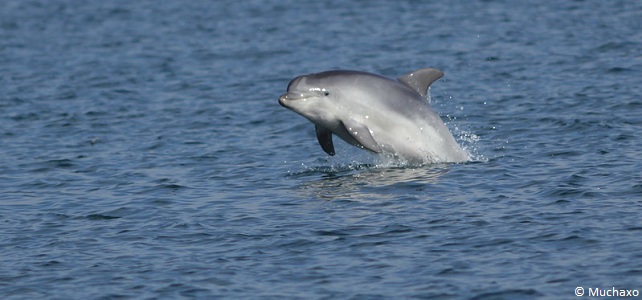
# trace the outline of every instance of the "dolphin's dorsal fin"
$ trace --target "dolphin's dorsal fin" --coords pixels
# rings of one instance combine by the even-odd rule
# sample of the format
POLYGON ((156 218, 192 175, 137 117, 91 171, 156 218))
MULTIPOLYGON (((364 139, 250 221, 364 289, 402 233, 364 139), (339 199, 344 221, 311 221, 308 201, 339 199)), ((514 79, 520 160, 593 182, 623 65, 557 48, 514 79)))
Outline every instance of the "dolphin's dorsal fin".
POLYGON ((437 69, 431 68, 425 68, 414 71, 403 76, 398 78, 399 81, 405 84, 417 92, 425 98, 428 94, 428 89, 431 84, 438 79, 441 78, 444 74, 443 72, 437 69))

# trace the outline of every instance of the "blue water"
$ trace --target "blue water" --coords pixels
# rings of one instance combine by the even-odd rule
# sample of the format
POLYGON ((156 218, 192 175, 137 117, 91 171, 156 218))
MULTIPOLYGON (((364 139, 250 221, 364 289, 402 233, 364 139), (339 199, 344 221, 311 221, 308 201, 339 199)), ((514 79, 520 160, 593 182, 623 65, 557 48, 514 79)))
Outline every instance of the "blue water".
POLYGON ((577 288, 642 290, 642 2, 638 1, 231 1, 126 1, 4 0, 0 2, 0 299, 158 299, 188 298, 335 299, 573 299, 577 288), (414 167, 385 163, 363 151, 336 140, 337 156, 329 158, 317 144, 312 123, 276 103, 292 77, 332 69, 354 69, 395 77, 423 67, 438 67, 447 75, 431 87, 433 105, 459 141, 475 158, 475 162, 414 167))

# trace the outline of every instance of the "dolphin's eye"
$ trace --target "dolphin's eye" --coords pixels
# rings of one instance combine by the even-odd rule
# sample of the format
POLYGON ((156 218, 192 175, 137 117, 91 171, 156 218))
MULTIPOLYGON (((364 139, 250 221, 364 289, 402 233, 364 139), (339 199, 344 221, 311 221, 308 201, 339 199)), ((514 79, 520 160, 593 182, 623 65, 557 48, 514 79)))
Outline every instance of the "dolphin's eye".
POLYGON ((324 93, 324 96, 328 96, 331 94, 327 91, 324 91, 323 95, 324 93))

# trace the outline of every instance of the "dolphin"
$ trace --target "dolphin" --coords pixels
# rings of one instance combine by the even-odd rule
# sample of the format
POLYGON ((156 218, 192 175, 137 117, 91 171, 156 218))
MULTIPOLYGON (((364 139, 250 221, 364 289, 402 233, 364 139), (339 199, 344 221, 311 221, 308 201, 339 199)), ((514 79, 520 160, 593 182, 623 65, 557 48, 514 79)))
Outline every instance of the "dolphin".
POLYGON ((329 155, 335 155, 332 134, 336 135, 349 144, 378 154, 385 155, 413 164, 459 162, 470 161, 470 155, 460 147, 442 120, 429 106, 429 88, 432 83, 443 76, 443 71, 431 68, 423 68, 407 74, 396 79, 392 79, 379 75, 365 72, 348 70, 335 70, 300 76, 293 79, 287 87, 287 92, 279 97, 279 104, 303 116, 315 124, 317 139, 322 149, 329 155))

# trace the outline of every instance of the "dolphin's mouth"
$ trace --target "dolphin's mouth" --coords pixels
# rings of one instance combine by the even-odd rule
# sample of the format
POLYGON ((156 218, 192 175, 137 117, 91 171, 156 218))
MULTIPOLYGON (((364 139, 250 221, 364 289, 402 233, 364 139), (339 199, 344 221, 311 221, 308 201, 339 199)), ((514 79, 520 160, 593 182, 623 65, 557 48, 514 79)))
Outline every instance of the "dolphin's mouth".
POLYGON ((289 100, 287 96, 287 94, 284 94, 280 96, 278 101, 281 106, 287 107, 286 102, 287 101, 289 100))
POLYGON ((312 96, 314 96, 309 93, 291 92, 289 92, 280 96, 280 100, 292 100, 292 101, 296 100, 300 100, 312 97, 312 96))
POLYGON ((313 96, 315 96, 308 93, 293 92, 289 92, 285 94, 282 94, 279 98, 279 104, 280 104, 287 107, 287 102, 291 101, 304 100, 313 96))

